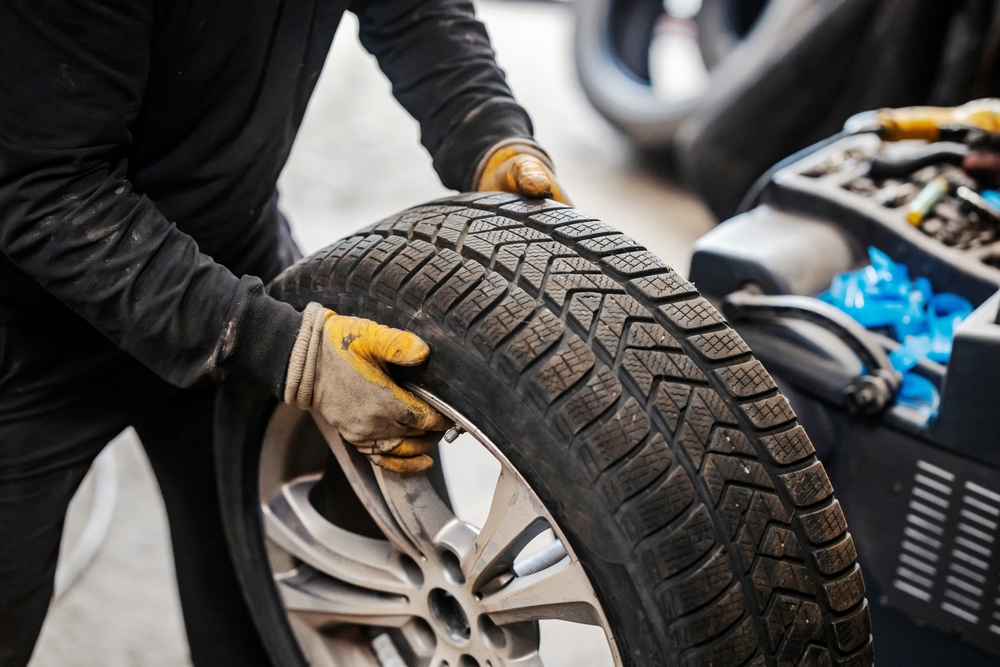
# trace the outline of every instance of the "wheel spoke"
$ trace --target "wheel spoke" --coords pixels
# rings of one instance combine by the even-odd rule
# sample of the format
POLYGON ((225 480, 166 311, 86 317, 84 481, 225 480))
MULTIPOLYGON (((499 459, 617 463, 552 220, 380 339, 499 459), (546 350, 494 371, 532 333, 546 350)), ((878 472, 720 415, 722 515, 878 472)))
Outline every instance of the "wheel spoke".
POLYGON ((262 507, 267 535, 272 541, 295 557, 322 572, 345 582, 380 591, 404 594, 416 588, 405 571, 398 552, 386 541, 361 536, 343 529, 329 522, 317 512, 307 497, 317 479, 315 475, 285 484, 280 494, 262 507))
POLYGON ((306 566, 302 566, 293 571, 276 576, 275 580, 287 610, 296 614, 305 622, 316 627, 341 622, 389 627, 399 627, 410 621, 415 613, 408 598, 401 595, 391 595, 358 588, 332 579, 306 566))
POLYGON ((510 569, 516 556, 533 538, 548 528, 545 510, 531 491, 510 471, 502 469, 497 483, 487 520, 472 546, 462 559, 462 568, 468 580, 473 581, 476 588, 496 576, 510 569))
POLYGON ((422 474, 398 474, 375 467, 375 475, 387 504, 399 526, 414 545, 429 559, 437 559, 440 550, 444 548, 458 555, 459 559, 469 550, 476 536, 475 532, 456 517, 439 496, 426 476, 422 474))
POLYGON ((596 598, 580 562, 565 560, 536 574, 515 578, 509 585, 482 599, 482 607, 496 625, 506 625, 511 623, 549 619, 594 625, 601 625, 600 617, 594 605, 596 598))
POLYGON ((315 409, 312 413, 314 421, 327 442, 356 494, 382 532, 395 547, 418 561, 422 557, 414 545, 400 529, 383 496, 369 460, 354 447, 345 443, 334 426, 325 420, 315 409))

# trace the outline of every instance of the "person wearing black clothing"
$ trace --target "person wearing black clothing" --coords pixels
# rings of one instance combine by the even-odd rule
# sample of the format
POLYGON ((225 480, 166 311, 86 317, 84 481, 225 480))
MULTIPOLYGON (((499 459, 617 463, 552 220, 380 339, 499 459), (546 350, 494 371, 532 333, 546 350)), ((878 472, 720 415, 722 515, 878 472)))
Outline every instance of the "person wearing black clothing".
POLYGON ((391 81, 395 96, 420 123, 422 140, 444 185, 454 189, 503 189, 529 195, 561 197, 548 157, 533 140, 529 116, 515 101, 497 65, 485 30, 466 0, 0 0, 0 667, 27 664, 49 604, 65 509, 93 459, 110 439, 130 424, 138 431, 165 499, 188 640, 194 665, 269 665, 242 598, 224 540, 217 503, 211 444, 215 384, 252 382, 291 402, 320 411, 379 465, 397 469, 419 465, 422 444, 446 426, 442 417, 379 375, 386 362, 421 363, 429 351, 418 338, 311 306, 304 315, 266 295, 263 285, 300 256, 278 206, 276 184, 344 10, 358 14, 361 40, 391 81), (363 397, 348 415, 339 412, 330 387, 346 385, 363 397), (348 331, 369 342, 342 355, 334 337, 348 331))

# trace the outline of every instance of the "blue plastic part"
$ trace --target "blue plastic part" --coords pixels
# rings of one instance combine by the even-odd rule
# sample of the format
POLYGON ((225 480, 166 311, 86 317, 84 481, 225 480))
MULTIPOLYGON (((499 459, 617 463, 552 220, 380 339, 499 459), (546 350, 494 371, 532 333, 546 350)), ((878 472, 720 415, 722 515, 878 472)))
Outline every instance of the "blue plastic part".
POLYGON ((993 190, 985 190, 979 193, 985 200, 996 208, 1000 208, 1000 192, 993 190))
MULTIPOLYGON (((966 298, 950 293, 934 294, 929 280, 920 276, 911 280, 906 266, 894 262, 884 253, 870 246, 868 252, 872 264, 860 270, 840 274, 834 278, 829 290, 818 298, 839 308, 868 329, 889 331, 902 346, 888 356, 893 367, 903 375, 903 382, 895 401, 925 416, 924 425, 936 416, 940 402, 939 393, 932 382, 910 371, 924 358, 946 365, 951 356, 955 327, 973 311, 972 305, 966 298)), ((986 191, 994 194, 1000 207, 1000 192, 986 191)))

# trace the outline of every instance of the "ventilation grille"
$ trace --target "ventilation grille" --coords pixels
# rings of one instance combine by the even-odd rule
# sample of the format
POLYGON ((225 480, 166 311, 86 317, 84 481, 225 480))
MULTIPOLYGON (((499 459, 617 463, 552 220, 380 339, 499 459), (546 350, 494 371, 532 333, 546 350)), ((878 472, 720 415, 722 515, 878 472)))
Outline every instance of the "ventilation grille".
POLYGON ((968 631, 985 630, 1000 638, 1000 592, 994 555, 997 549, 997 531, 1000 520, 1000 493, 968 480, 964 480, 956 473, 923 460, 918 460, 909 497, 893 587, 899 591, 949 616, 953 625, 968 631))

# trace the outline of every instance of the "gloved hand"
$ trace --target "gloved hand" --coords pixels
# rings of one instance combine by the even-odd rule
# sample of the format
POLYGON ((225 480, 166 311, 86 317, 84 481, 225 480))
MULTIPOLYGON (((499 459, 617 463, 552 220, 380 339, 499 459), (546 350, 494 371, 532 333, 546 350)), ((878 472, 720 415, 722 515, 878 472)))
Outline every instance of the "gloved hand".
POLYGON ((486 155, 480 163, 473 181, 475 191, 502 191, 537 198, 550 198, 570 206, 572 204, 556 180, 552 163, 547 154, 537 145, 525 140, 511 140, 498 143, 486 155))
POLYGON ((416 472, 430 468, 434 461, 425 454, 453 424, 430 405, 397 385, 387 373, 387 363, 408 366, 420 365, 427 360, 431 349, 415 334, 381 325, 366 319, 339 315, 315 302, 308 305, 290 359, 287 373, 284 400, 303 409, 313 409, 338 429, 344 440, 354 445, 375 464, 396 472, 416 472))
POLYGON ((936 107, 918 106, 893 109, 883 109, 856 114, 845 123, 845 130, 852 132, 875 131, 885 141, 897 141, 909 139, 921 139, 929 141, 940 141, 942 128, 959 128, 976 129, 991 133, 1000 132, 1000 99, 985 98, 971 101, 956 107, 936 107))

